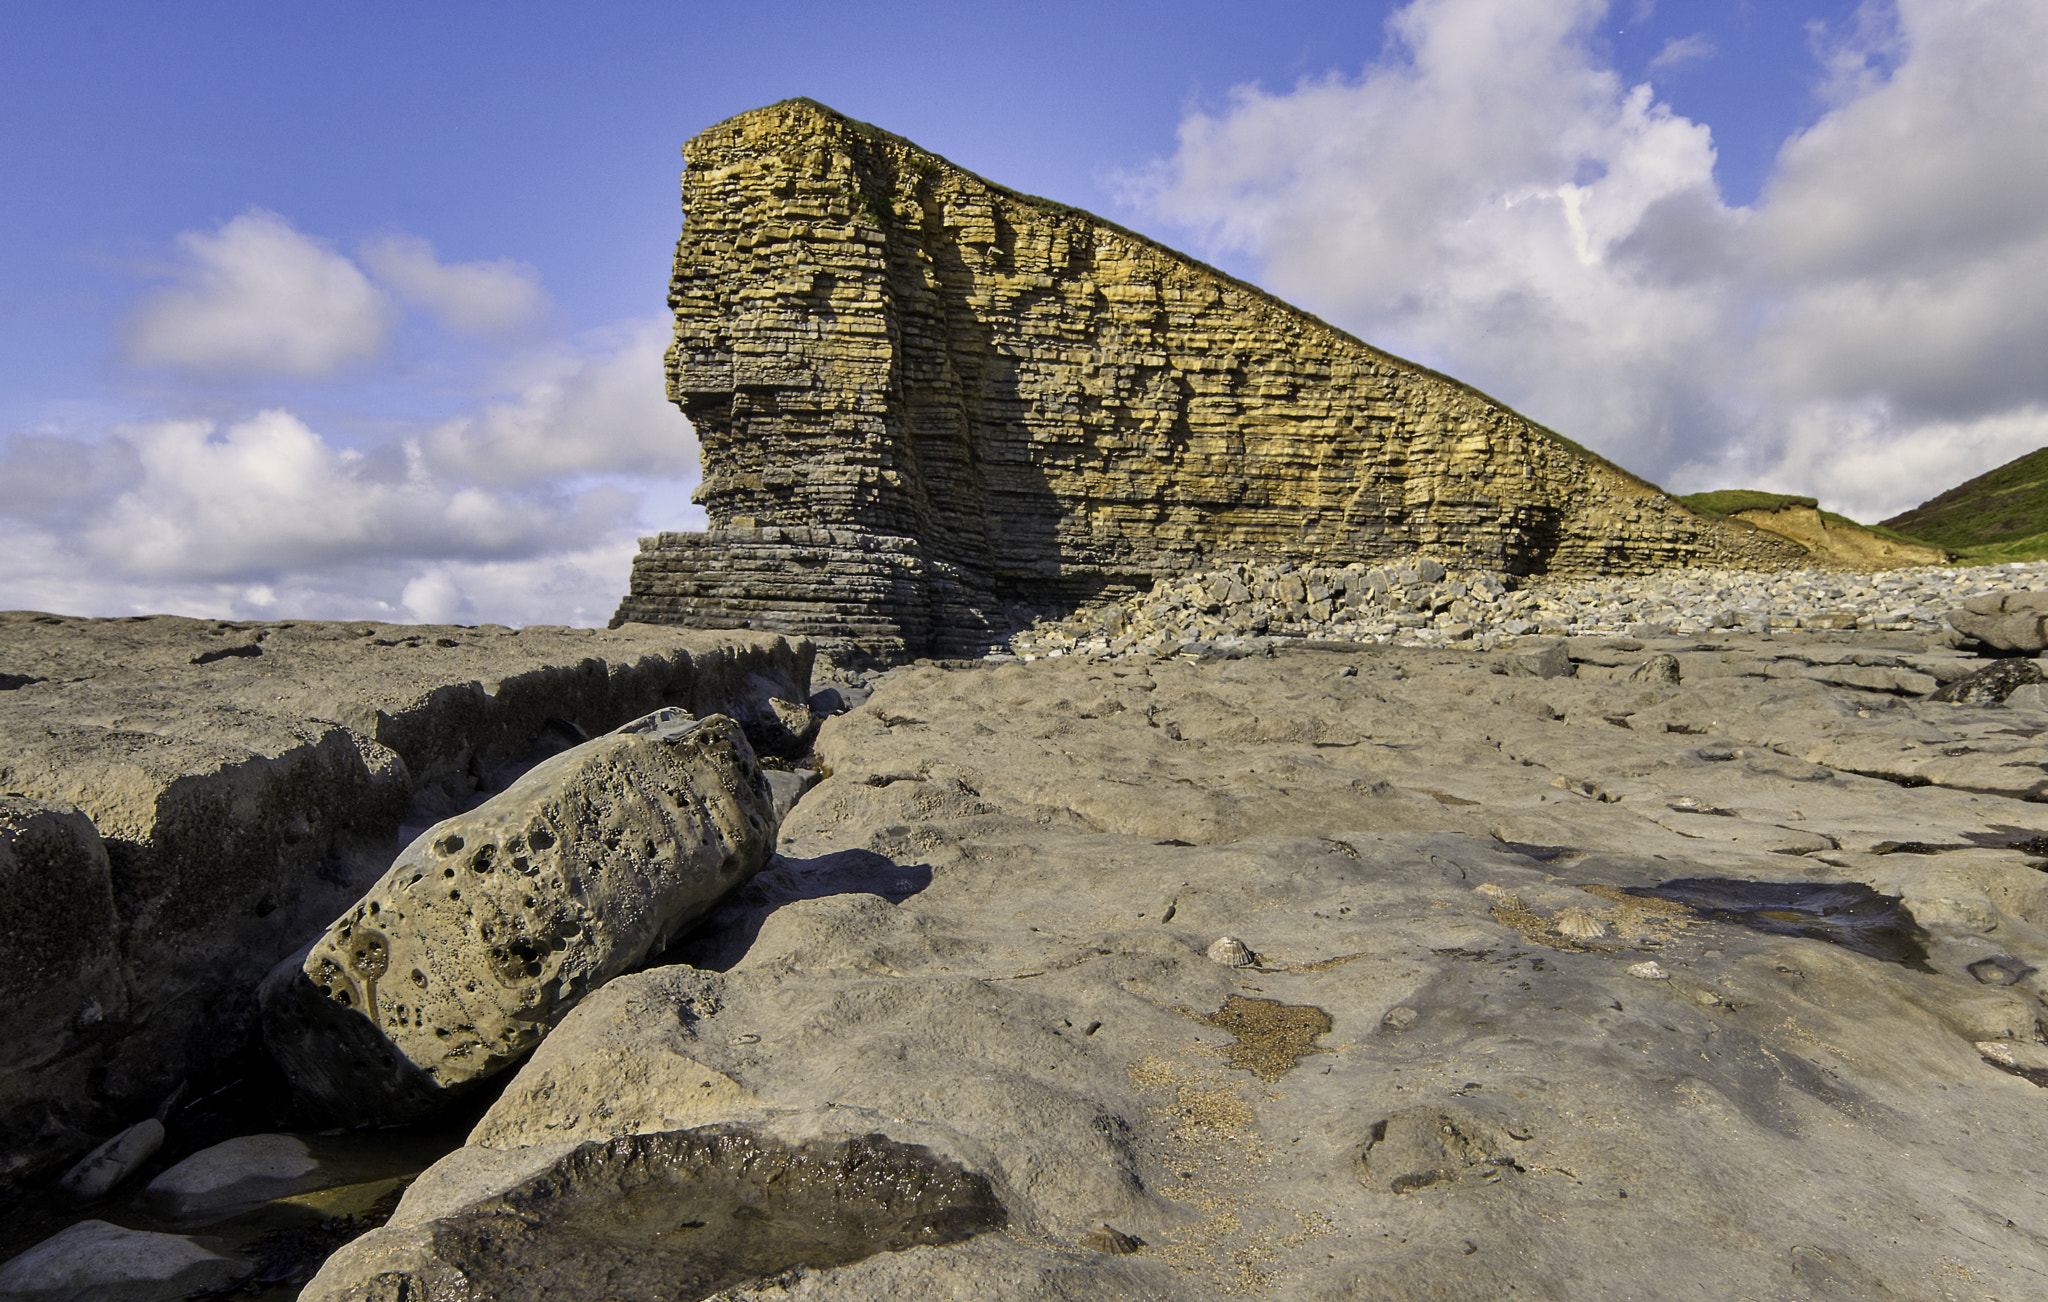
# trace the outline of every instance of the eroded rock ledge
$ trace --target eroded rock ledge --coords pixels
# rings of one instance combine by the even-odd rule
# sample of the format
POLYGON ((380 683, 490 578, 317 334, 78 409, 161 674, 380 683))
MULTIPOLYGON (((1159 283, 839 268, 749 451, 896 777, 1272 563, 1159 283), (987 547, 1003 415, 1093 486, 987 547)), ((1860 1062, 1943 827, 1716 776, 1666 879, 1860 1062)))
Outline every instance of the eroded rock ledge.
POLYGON ((736 716, 756 745, 772 752, 807 722, 812 647, 778 638, 638 627, 614 630, 386 625, 364 622, 231 623, 164 616, 121 620, 0 612, 0 765, 0 883, 14 900, 14 925, 0 929, 0 1025, 11 1051, 0 1077, 0 1197, 53 1172, 114 1129, 147 1114, 185 1081, 187 1102, 205 1093, 214 1072, 254 1044, 255 985, 273 965, 320 931, 386 869, 408 839, 554 752, 665 706, 736 716))
POLYGON ((618 619, 849 636, 878 650, 960 654, 1008 631, 1013 607, 1064 603, 1233 560, 1370 561, 1423 549, 1447 562, 1513 573, 1636 572, 1679 563, 1774 567, 1805 556, 1798 544, 1740 523, 1698 515, 1660 491, 1455 381, 1380 351, 1245 284, 1088 213, 1006 190, 899 138, 797 99, 747 113, 707 130, 686 145, 685 218, 670 293, 678 324, 668 363, 670 394, 694 422, 703 448, 710 531, 646 539, 618 619))

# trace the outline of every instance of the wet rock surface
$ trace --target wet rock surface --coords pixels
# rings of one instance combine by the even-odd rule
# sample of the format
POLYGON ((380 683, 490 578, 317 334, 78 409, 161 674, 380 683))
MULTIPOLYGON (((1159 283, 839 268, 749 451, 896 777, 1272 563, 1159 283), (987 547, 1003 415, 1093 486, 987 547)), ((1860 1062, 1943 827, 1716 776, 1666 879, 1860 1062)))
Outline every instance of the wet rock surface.
POLYGON ((0 1202, 37 1185, 173 1096, 246 1111, 261 1072, 254 991, 262 976, 360 896, 418 831, 465 809, 547 755, 665 705, 736 716, 759 746, 797 748, 808 725, 810 647, 748 636, 633 627, 609 631, 316 622, 240 623, 163 616, 93 620, 30 612, 0 612, 0 802, 0 874, 15 905, 0 935, 0 1025, 12 1047, 0 1070, 0 1202))
MULTIPOLYGON (((876 1132, 984 1175, 1006 1222, 972 1239, 732 1282, 721 1296, 758 1299, 972 1295, 1002 1298, 1850 1298, 2026 1295, 2048 1279, 2048 1203, 2033 1154, 2048 1145, 2042 969, 2048 969, 2048 815, 2039 798, 2048 711, 1928 700, 1859 670, 1959 679, 1981 664, 1922 634, 1724 634, 1709 639, 1567 638, 1567 674, 1517 675, 1502 655, 1401 648, 1290 651, 1241 659, 1061 659, 855 675, 870 698, 826 723, 816 742, 822 780, 789 813, 776 860, 646 971, 618 978, 567 1017, 458 1149, 416 1182, 378 1244, 434 1252, 435 1234, 595 1140, 727 1124, 783 1141, 876 1132), (1219 963, 1207 951, 1227 935, 1254 961, 1219 963)), ((369 1259, 342 1255, 309 1297, 370 1288, 369 1259)))
POLYGON ((542 763, 484 804, 422 832, 357 904, 329 926, 303 957, 281 964, 262 988, 265 1040, 308 1114, 334 1124, 393 1123, 420 1119, 525 1055, 582 997, 635 964, 760 870, 773 849, 778 821, 768 781, 738 723, 718 714, 702 720, 666 709, 542 763))
POLYGON ((1925 934, 1898 897, 1883 895, 1858 882, 1781 882, 1687 877, 1648 887, 1628 888, 1629 895, 1677 902, 1708 919, 1731 922, 1778 935, 1796 935, 1826 941, 1880 960, 1925 968, 1925 934))

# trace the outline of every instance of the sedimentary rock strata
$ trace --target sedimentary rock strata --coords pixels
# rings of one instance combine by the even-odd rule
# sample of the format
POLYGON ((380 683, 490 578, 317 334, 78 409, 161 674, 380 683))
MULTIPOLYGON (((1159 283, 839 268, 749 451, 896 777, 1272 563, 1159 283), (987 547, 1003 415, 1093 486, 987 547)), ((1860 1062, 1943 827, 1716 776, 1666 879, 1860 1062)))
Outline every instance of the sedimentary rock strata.
POLYGON ((647 539, 618 618, 851 636, 877 649, 956 653, 1006 631, 1016 605, 1060 604, 1219 562, 1256 558, 1341 564, 1427 550, 1459 565, 1517 572, 1641 571, 1681 562, 1775 567, 1805 556, 1800 545, 1739 523, 1697 515, 1656 489, 1457 382, 1377 350, 1238 281, 1090 214, 1006 190, 904 141, 805 101, 787 101, 716 125, 687 144, 683 227, 670 294, 678 325, 667 365, 671 395, 694 422, 703 449, 709 533, 647 539))
POLYGON ((357 904, 332 923, 302 958, 282 964, 262 989, 265 1041, 307 1113, 331 1124, 400 1123, 432 1115, 451 1098, 514 1064, 587 994, 633 966, 761 869, 774 848, 777 822, 769 785, 738 724, 722 715, 698 720, 681 711, 663 711, 544 762, 474 810, 439 823, 418 836, 357 904))
POLYGON ((16 900, 0 938, 0 1020, 13 1045, 0 1071, 0 1197, 64 1166, 164 1102, 184 1080, 187 1104, 226 1082, 213 1073, 256 1046, 254 989, 265 973, 353 902, 411 837, 564 746, 665 706, 737 716, 763 748, 792 745, 791 723, 803 727, 811 648, 766 638, 643 627, 612 631, 305 622, 261 624, 160 617, 94 620, 15 611, 0 617, 0 786, 0 872, 16 900))

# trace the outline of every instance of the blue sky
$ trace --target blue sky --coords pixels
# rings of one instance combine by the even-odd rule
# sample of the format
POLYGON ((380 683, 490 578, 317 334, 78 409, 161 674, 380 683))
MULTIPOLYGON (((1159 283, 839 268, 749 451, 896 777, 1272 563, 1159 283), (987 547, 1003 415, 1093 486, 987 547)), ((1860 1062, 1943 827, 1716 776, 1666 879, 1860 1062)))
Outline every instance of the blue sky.
POLYGON ((601 623, 619 595, 634 533, 693 524, 688 427, 660 403, 658 359, 681 141, 730 114, 799 93, 886 127, 1006 184, 1088 207, 1225 266, 1383 345, 1451 371, 1671 487, 1778 486, 1874 518, 2044 442, 2040 310, 2023 305, 2041 264, 2042 100, 2011 68, 2048 57, 2048 26, 2036 1, 1418 0, 1405 3, 1184 5, 239 4, 7 6, 0 58, 0 394, 0 605, 74 610, 601 623))

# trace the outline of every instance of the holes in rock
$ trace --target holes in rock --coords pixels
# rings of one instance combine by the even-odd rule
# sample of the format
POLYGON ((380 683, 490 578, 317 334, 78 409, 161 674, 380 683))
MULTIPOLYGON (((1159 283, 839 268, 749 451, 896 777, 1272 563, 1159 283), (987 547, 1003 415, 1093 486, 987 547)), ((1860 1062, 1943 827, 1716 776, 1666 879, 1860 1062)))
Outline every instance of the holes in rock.
POLYGON ((432 1224, 434 1256, 464 1278, 476 1295, 510 1302, 587 1295, 592 1279, 604 1280, 604 1296, 617 1302, 695 1302, 743 1282, 802 1267, 819 1269, 850 1264, 881 1252, 955 1243, 1005 1224, 1006 1214, 985 1178, 918 1146, 897 1143, 879 1134, 790 1145, 737 1125, 623 1137, 584 1145, 520 1187, 432 1224))
POLYGON ((385 937, 370 931, 360 931, 351 945, 349 953, 349 966, 362 977, 373 978, 382 974, 388 963, 388 944, 385 937))
POLYGON ((460 835, 450 834, 434 844, 434 848, 436 852, 445 857, 454 855, 462 850, 465 844, 464 840, 460 835))
POLYGON ((1684 905, 1704 917, 1776 935, 1797 936, 1829 942, 1861 954, 1927 971, 1926 934, 1899 897, 1884 895, 1863 883, 1775 882, 1709 878, 1681 878, 1650 887, 1624 888, 1627 895, 1665 900, 1684 905))
POLYGON ((500 946, 493 946, 488 953, 491 968, 500 981, 509 986, 515 986, 538 976, 542 969, 542 960, 549 951, 547 946, 531 937, 519 936, 500 946))
POLYGON ((471 871, 478 874, 484 874, 491 871, 497 847, 487 843, 479 848, 472 857, 469 864, 471 871))

